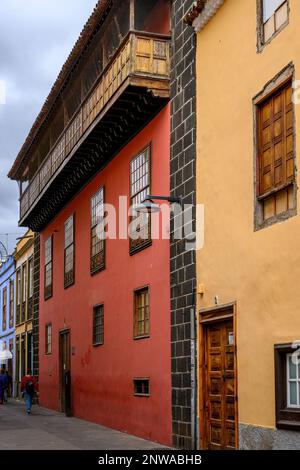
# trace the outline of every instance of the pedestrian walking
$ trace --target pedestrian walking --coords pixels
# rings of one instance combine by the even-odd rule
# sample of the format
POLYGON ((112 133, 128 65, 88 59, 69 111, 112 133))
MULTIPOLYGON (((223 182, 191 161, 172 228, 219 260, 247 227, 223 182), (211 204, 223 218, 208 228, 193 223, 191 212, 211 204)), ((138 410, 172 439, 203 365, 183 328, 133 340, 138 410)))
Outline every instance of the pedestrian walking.
POLYGON ((29 414, 31 413, 32 404, 35 393, 38 389, 38 385, 35 377, 32 375, 31 370, 28 370, 26 375, 22 378, 21 385, 21 392, 25 399, 26 413, 29 414))
POLYGON ((3 378, 4 383, 3 398, 4 403, 7 403, 8 399, 9 380, 8 378, 7 371, 4 371, 4 380, 3 378))
POLYGON ((6 402, 7 404, 8 399, 11 395, 12 382, 12 378, 7 370, 5 373, 5 380, 4 397, 4 402, 6 402))
POLYGON ((2 369, 0 373, 0 405, 3 405, 4 396, 5 382, 5 373, 3 369, 2 369))

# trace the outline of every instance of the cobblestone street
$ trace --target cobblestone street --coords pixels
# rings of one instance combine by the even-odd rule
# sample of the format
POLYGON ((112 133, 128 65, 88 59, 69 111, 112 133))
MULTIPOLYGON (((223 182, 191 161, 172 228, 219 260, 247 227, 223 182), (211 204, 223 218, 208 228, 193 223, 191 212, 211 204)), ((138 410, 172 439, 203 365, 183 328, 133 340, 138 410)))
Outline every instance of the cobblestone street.
POLYGON ((19 402, 11 400, 7 405, 0 406, 0 450, 37 450, 149 450, 162 449, 163 447, 158 444, 154 443, 91 423, 75 418, 67 418, 62 414, 36 406, 34 406, 32 415, 26 416, 23 402, 19 402))

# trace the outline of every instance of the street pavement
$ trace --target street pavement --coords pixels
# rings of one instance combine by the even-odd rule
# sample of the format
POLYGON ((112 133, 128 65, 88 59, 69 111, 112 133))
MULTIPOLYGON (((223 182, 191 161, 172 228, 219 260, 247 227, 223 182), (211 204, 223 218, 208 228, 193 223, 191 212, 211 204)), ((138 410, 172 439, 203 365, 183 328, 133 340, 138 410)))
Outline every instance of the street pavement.
POLYGON ((154 450, 163 448, 161 445, 148 441, 95 424, 75 418, 67 418, 62 414, 34 405, 32 415, 25 415, 25 407, 23 402, 19 402, 11 399, 7 405, 0 405, 0 450, 154 450))

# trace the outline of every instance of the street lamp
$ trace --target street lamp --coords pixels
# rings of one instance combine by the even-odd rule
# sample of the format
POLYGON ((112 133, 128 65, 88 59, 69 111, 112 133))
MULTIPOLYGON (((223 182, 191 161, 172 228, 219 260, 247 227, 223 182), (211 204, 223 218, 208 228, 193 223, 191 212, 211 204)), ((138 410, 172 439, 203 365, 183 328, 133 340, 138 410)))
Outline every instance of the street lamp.
POLYGON ((163 196, 151 195, 146 196, 146 197, 142 203, 138 204, 135 205, 134 208, 136 212, 145 213, 155 213, 160 212, 161 208, 160 209, 160 205, 154 203, 153 200, 168 201, 166 202, 179 204, 182 206, 182 197, 163 196))
POLYGON ((7 261, 8 257, 8 252, 4 244, 0 241, 0 263, 5 263, 7 261))

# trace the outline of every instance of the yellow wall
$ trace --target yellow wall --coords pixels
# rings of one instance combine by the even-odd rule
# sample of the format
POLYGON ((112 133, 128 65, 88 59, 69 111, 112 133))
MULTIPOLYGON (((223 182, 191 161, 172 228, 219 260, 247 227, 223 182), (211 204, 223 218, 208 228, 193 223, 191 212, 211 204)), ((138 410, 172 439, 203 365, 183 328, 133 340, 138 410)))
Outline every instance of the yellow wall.
MULTIPOLYGON (((198 296, 198 308, 214 307, 214 296, 218 294, 220 305, 237 300, 237 338, 239 422, 269 427, 275 426, 274 344, 300 339, 300 251, 299 247, 300 217, 296 216, 254 233, 253 144, 253 115, 252 98, 263 89, 264 85, 290 62, 294 62, 296 79, 300 79, 300 48, 299 44, 300 0, 290 0, 290 22, 259 55, 256 50, 256 0, 227 0, 216 15, 197 36, 197 202, 205 204, 205 247, 197 253, 197 265, 198 283, 203 283, 205 287, 204 296, 198 296)), ((300 119, 300 105, 296 109, 296 129, 300 119)), ((297 135, 297 157, 299 152, 300 139, 297 135)), ((298 208, 300 194, 298 190, 298 208)))
MULTIPOLYGON (((15 258, 16 266, 16 270, 22 267, 22 265, 26 262, 28 263, 29 257, 33 256, 34 250, 33 236, 35 236, 31 230, 28 230, 22 239, 17 243, 16 248, 15 258)), ((27 334, 33 331, 33 326, 32 319, 27 319, 28 297, 26 293, 26 318, 24 322, 16 326, 15 331, 15 337, 20 336, 20 341, 22 334, 26 334, 25 343, 25 373, 30 366, 31 365, 27 364, 28 353, 27 334)), ((19 364, 20 368, 19 375, 21 371, 21 365, 22 361, 21 354, 21 348, 20 346, 19 360, 19 364)), ((28 287, 28 264, 27 266, 27 289, 28 287)), ((22 283, 22 277, 21 279, 21 285, 22 283)))

